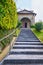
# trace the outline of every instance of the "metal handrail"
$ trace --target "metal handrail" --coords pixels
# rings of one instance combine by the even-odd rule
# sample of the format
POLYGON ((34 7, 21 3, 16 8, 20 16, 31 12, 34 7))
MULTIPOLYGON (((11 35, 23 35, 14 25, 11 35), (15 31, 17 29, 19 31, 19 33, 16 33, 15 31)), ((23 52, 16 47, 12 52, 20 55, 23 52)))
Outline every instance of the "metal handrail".
POLYGON ((6 36, 1 39, 0 38, 0 42, 5 39, 12 35, 14 33, 15 33, 16 30, 15 29, 12 33, 6 36))

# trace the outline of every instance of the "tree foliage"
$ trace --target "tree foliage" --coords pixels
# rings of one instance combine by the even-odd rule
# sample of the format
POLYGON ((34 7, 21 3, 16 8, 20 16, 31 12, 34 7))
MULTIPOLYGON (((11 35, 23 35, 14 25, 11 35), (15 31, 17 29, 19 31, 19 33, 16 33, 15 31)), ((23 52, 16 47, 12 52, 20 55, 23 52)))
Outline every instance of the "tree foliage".
POLYGON ((35 29, 38 31, 42 30, 42 22, 37 22, 35 25, 35 29))
POLYGON ((21 21, 18 21, 17 28, 21 28, 22 27, 21 24, 22 24, 21 21))
POLYGON ((15 1, 14 3, 13 0, 1 0, 0 3, 0 27, 5 29, 9 29, 16 28, 17 24, 17 14, 15 1))

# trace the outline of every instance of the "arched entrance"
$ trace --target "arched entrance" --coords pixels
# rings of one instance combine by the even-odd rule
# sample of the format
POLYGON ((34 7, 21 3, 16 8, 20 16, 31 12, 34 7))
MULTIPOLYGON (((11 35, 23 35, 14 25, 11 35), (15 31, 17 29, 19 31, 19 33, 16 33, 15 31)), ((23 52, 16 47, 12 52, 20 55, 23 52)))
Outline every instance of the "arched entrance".
POLYGON ((27 22, 25 22, 25 28, 27 28, 27 22))
POLYGON ((31 19, 26 18, 22 18, 21 20, 22 24, 22 28, 30 28, 31 21, 29 20, 31 19))

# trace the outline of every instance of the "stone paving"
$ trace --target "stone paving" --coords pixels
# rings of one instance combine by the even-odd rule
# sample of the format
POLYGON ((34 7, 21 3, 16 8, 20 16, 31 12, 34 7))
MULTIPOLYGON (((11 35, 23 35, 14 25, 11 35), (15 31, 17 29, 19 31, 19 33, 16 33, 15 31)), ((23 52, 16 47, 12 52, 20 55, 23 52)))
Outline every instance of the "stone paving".
POLYGON ((9 54, 5 59, 3 62, 3 65, 43 65, 43 46, 36 36, 35 36, 31 30, 27 29, 21 29, 21 31, 16 41, 15 46, 14 44, 12 48, 9 53, 9 54))
POLYGON ((16 42, 39 42, 38 38, 36 37, 35 36, 31 30, 27 29, 22 29, 20 33, 19 37, 18 37, 16 42))

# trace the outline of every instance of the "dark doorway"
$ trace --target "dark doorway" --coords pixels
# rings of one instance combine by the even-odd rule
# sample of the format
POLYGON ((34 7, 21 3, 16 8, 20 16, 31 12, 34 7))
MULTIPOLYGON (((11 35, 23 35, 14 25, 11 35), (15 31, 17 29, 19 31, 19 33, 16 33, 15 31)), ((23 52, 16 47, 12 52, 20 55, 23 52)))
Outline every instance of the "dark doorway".
POLYGON ((25 28, 27 28, 27 23, 25 23, 25 28))

